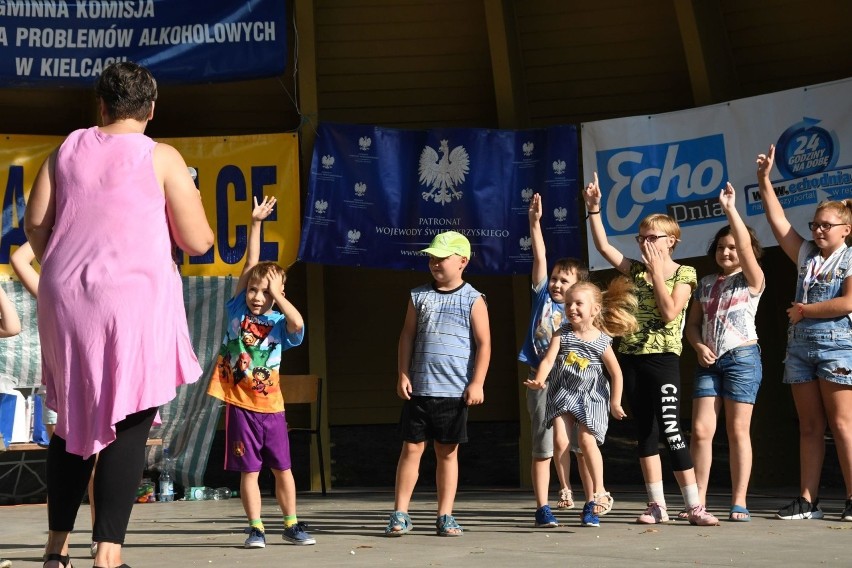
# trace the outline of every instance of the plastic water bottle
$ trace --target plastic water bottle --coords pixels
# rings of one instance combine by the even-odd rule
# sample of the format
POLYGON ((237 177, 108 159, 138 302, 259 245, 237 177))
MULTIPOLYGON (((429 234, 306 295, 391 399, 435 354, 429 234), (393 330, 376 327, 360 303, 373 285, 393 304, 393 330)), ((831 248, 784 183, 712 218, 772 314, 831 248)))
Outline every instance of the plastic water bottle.
POLYGON ((163 463, 159 479, 160 499, 161 502, 169 502, 174 501, 174 481, 173 477, 174 473, 174 462, 170 456, 168 448, 164 448, 163 453, 163 463))
POLYGON ((226 487, 219 487, 214 490, 213 495, 213 500, 223 500, 231 498, 231 490, 226 487))

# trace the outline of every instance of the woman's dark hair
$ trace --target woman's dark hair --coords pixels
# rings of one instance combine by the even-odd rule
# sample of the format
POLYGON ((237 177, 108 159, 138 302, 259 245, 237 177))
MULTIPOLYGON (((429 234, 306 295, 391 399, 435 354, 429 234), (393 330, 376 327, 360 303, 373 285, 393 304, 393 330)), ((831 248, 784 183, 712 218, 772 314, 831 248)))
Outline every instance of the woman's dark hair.
POLYGON ((104 103, 107 114, 112 120, 129 119, 144 121, 150 114, 153 102, 157 100, 157 86, 156 81, 148 69, 132 62, 117 62, 106 67, 95 85, 96 94, 104 103))
MULTIPOLYGON (((731 234, 731 229, 730 225, 726 225, 717 231, 707 250, 707 255, 715 262, 716 249, 721 238, 731 234)), ((752 228, 747 226, 746 228, 750 237, 751 246, 755 257, 758 262, 760 262, 763 253, 763 249, 754 230, 752 228)))

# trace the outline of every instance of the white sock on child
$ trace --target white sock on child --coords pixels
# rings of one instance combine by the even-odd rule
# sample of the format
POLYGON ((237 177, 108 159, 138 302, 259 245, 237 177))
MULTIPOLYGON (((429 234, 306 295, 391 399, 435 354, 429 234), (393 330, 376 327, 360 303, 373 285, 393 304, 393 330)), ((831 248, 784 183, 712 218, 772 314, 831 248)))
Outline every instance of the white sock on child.
POLYGON ((659 481, 645 484, 649 502, 656 502, 661 507, 665 509, 666 505, 662 480, 659 481))
POLYGON ((700 504, 699 492, 697 484, 692 484, 680 488, 685 503, 688 508, 692 508, 700 504))

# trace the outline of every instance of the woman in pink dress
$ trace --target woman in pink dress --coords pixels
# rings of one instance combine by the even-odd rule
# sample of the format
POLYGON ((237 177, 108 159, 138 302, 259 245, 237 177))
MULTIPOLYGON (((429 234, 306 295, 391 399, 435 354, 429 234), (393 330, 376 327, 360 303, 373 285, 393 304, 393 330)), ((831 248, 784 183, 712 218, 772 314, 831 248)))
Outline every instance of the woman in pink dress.
POLYGON ((68 567, 68 541, 94 462, 94 454, 99 454, 94 498, 97 511, 92 539, 99 544, 95 566, 109 568, 122 566, 121 551, 136 490, 144 465, 144 445, 159 406, 173 399, 178 386, 196 381, 202 372, 190 343, 179 273, 172 256, 173 242, 190 255, 202 255, 212 246, 213 237, 198 193, 182 157, 173 147, 155 142, 143 134, 153 115, 158 87, 147 68, 123 61, 105 69, 96 86, 103 126, 74 131, 42 165, 28 199, 24 229, 42 267, 39 285, 38 318, 42 352, 43 380, 49 391, 47 405, 58 413, 58 422, 48 450, 47 472, 49 531, 44 567, 68 567))

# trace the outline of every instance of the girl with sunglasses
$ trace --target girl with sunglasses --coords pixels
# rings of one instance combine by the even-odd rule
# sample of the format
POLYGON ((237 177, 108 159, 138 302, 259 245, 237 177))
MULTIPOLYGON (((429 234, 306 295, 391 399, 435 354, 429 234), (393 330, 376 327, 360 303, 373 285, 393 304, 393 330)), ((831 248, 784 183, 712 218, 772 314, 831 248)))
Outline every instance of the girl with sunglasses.
POLYGON ((769 177, 774 163, 775 147, 771 145, 767 153, 757 156, 757 174, 762 202, 774 236, 787 256, 799 266, 795 300, 787 311, 790 320, 783 382, 791 385, 800 427, 800 496, 777 512, 776 518, 787 520, 818 519, 824 517, 819 505, 819 482, 825 451, 825 425, 831 426, 845 483, 846 502, 840 520, 852 522, 852 277, 852 251, 845 242, 852 230, 852 200, 822 202, 817 206, 812 222, 808 223, 813 239, 808 241, 793 229, 774 191, 769 177))
POLYGON ((618 348, 618 358, 624 377, 624 389, 636 424, 639 459, 648 496, 648 507, 636 521, 645 525, 669 521, 664 494, 658 436, 663 431, 674 475, 685 501, 688 521, 695 525, 718 525, 718 520, 705 509, 701 502, 692 461, 685 437, 680 427, 680 402, 681 398, 680 355, 682 348, 682 333, 686 308, 697 281, 695 268, 675 263, 671 256, 682 234, 677 222, 666 214, 651 214, 641 221, 637 238, 641 260, 630 259, 609 243, 601 217, 601 194, 596 171, 593 182, 585 187, 584 198, 593 242, 599 253, 614 267, 632 280, 639 305, 636 315, 640 329, 623 337, 618 348))

